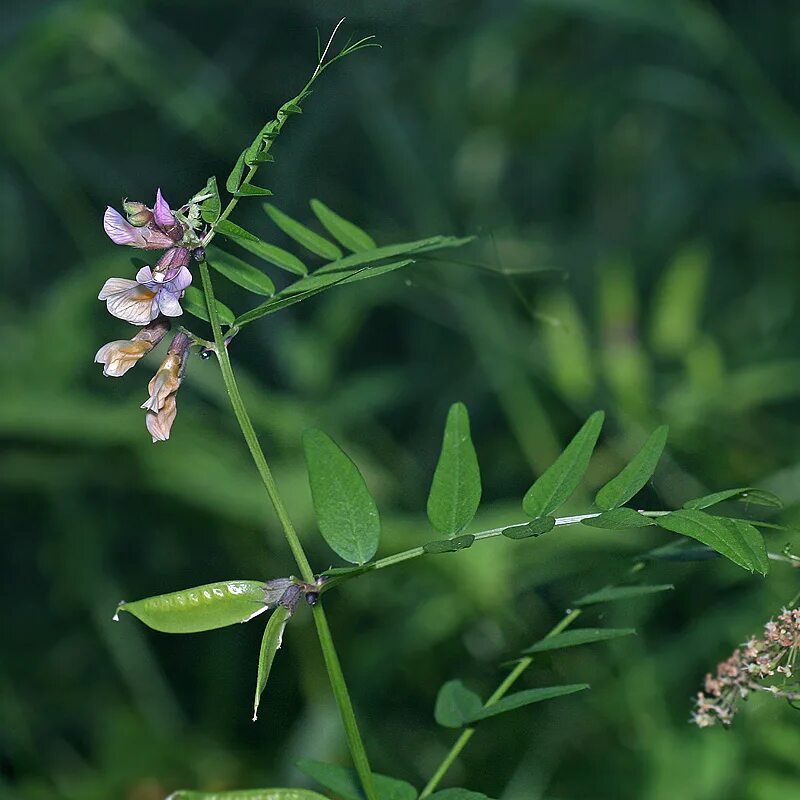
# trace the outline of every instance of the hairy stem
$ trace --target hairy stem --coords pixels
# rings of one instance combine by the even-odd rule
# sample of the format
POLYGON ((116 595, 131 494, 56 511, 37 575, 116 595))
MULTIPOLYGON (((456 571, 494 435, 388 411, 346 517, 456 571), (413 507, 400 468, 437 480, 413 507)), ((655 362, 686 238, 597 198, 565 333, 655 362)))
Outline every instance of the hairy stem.
MULTIPOLYGON (((476 730, 473 726, 464 729, 420 794, 419 800, 427 797, 434 791, 457 758, 469 742, 476 730)), ((517 662, 514 668, 506 677, 491 696, 484 703, 484 708, 490 707, 502 699, 512 686, 534 661, 533 656, 525 656, 517 662)), ((560 633, 570 626, 582 613, 581 609, 574 609, 566 614, 548 633, 544 638, 547 639, 560 633)))
MULTIPOLYGON (((306 582, 314 582, 314 575, 302 545, 277 488, 275 481, 239 391, 225 343, 216 309, 214 294, 207 264, 202 261, 199 266, 202 284, 215 343, 214 349, 218 359, 226 390, 235 415, 263 483, 277 515, 302 577, 306 582)), ((353 707, 325 614, 319 603, 312 611, 328 676, 339 710, 352 759, 362 784, 367 800, 377 800, 373 784, 372 774, 363 741, 358 728, 353 707)))

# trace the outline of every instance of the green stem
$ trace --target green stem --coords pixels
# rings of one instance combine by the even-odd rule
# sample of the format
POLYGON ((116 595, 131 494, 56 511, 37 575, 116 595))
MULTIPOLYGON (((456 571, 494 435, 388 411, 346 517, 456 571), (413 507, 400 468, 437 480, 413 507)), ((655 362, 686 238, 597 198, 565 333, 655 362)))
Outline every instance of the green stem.
MULTIPOLYGON (((235 415, 263 483, 277 515, 302 577, 307 582, 314 582, 314 575, 296 531, 285 507, 238 388, 223 336, 216 308, 214 293, 207 264, 202 261, 199 266, 202 284, 214 338, 215 348, 226 390, 235 415)), ((328 675, 341 717, 352 759, 362 784, 367 800, 378 800, 374 790, 372 774, 363 741, 358 728, 353 707, 323 608, 319 603, 312 611, 328 675)))
MULTIPOLYGON (((419 800, 428 797, 437 787, 456 759, 470 741, 476 730, 474 727, 467 727, 460 735, 420 794, 419 800)), ((486 701, 483 707, 487 708, 502 699, 512 686, 534 661, 533 656, 526 656, 519 660, 514 668, 501 683, 495 691, 486 701)), ((544 638, 549 638, 560 633, 570 626, 582 613, 581 609, 575 609, 566 614, 548 633, 544 638)))

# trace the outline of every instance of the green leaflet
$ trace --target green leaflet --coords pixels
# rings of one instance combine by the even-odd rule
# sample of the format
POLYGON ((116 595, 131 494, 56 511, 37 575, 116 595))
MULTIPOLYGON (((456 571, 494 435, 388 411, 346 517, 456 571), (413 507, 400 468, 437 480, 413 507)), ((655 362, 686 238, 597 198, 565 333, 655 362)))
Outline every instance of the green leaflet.
POLYGON ((604 414, 601 410, 593 413, 553 464, 535 481, 523 499, 523 508, 529 516, 536 518, 551 514, 569 499, 580 483, 586 471, 603 423, 604 414))
POLYGON ((381 529, 378 510, 362 476, 355 464, 327 434, 317 429, 308 429, 303 436, 303 443, 315 513, 322 536, 329 545, 339 556, 352 563, 363 564, 373 557, 378 547, 381 529))
POLYGON ((227 191, 233 194, 239 189, 245 168, 245 157, 247 150, 245 149, 239 155, 226 181, 226 187, 227 191))
POLYGON ((592 527, 616 530, 620 530, 650 526, 655 524, 654 519, 643 515, 633 509, 625 507, 620 507, 602 513, 595 517, 588 518, 581 521, 584 525, 592 527))
POLYGON ((462 403, 455 403, 449 408, 439 459, 435 470, 427 503, 427 515, 432 525, 439 533, 452 536, 462 531, 472 520, 479 506, 481 495, 481 481, 478 460, 471 438, 468 411, 462 403))
POLYGON ((208 179, 205 189, 205 193, 212 195, 202 202, 200 207, 202 220, 207 223, 212 224, 218 220, 221 210, 221 202, 216 177, 213 176, 208 179))
POLYGON ((258 237, 240 226, 226 219, 219 222, 215 225, 215 231, 227 237, 232 238, 237 241, 247 241, 256 242, 260 241, 258 237))
POLYGON ((255 294, 270 297, 275 294, 275 287, 273 282, 265 273, 248 263, 224 251, 214 248, 206 259, 207 263, 218 272, 237 285, 255 294))
MULTIPOLYGON (((355 771, 338 765, 306 759, 297 762, 297 767, 304 773, 332 792, 343 800, 364 800, 364 796, 359 779, 355 771)), ((401 780, 378 774, 373 772, 373 783, 379 800, 417 800, 417 790, 411 785, 401 780)))
POLYGON ((437 554, 449 552, 453 552, 471 547, 475 540, 475 536, 471 534, 466 534, 452 538, 432 541, 422 545, 424 552, 430 554, 437 554))
MULTIPOLYGON (((185 291, 184 295, 181 301, 182 306, 185 311, 202 320, 210 322, 204 294, 197 287, 189 286, 185 291)), ((233 324, 234 319, 234 315, 230 308, 229 308, 218 300, 215 300, 217 311, 221 324, 229 325, 233 324)))
POLYGON ((279 247, 266 243, 253 234, 241 227, 227 220, 223 220, 214 227, 217 232, 233 240, 240 246, 269 263, 291 272, 302 276, 307 274, 307 268, 303 262, 291 253, 279 247))
POLYGON ((638 493, 652 476, 661 457, 667 440, 668 432, 668 426, 664 425, 653 431, 645 443, 639 451, 617 476, 610 481, 597 492, 595 502, 598 507, 605 510, 610 510, 621 506, 638 493))
POLYGON ((284 788, 267 788, 263 789, 238 790, 218 792, 203 792, 184 790, 180 790, 170 795, 166 800, 329 800, 322 795, 314 791, 306 789, 284 788))
POLYGON ((343 218, 323 203, 317 199, 312 199, 310 203, 312 210, 321 223, 332 236, 347 249, 356 252, 375 248, 375 242, 366 232, 351 222, 343 218))
POLYGON ((590 688, 588 684, 574 684, 568 685, 539 688, 521 691, 507 696, 493 704, 484 708, 472 715, 468 721, 470 724, 535 703, 578 692, 590 688))
POLYGON ((241 185, 234 195, 238 197, 257 196, 269 196, 274 195, 272 191, 268 189, 248 183, 246 183, 241 185))
POLYGON ((233 580, 199 586, 184 590, 151 597, 133 602, 122 602, 118 607, 117 614, 121 611, 130 613, 154 630, 169 633, 191 633, 211 630, 247 621, 266 610, 265 584, 259 581, 243 580, 233 580))
POLYGON ((636 634, 635 629, 628 628, 624 629, 600 628, 585 628, 583 629, 571 629, 544 638, 522 652, 526 654, 538 653, 599 642, 636 634))
POLYGON ((444 727, 453 728, 463 727, 471 718, 481 710, 483 703, 480 697, 474 692, 466 688, 460 680, 453 680, 443 684, 438 693, 435 705, 434 715, 436 722, 444 727))
POLYGON ((674 586, 670 584, 658 585, 618 586, 606 587, 593 593, 588 594, 574 601, 572 605, 580 607, 614 601, 631 599, 637 597, 665 591, 673 590, 674 586))
POLYGON ((657 524, 664 529, 690 537, 710 547, 736 564, 751 571, 766 575, 770 566, 763 538, 759 531, 749 523, 734 519, 713 516, 699 510, 685 509, 657 518, 657 524))
POLYGON ((254 701, 253 722, 257 720, 261 696, 267 683, 277 651, 281 646, 284 631, 292 612, 284 606, 278 604, 267 622, 262 639, 260 651, 254 701))
POLYGON ((290 296, 328 288, 341 283, 358 281, 378 276, 396 270, 414 263, 411 259, 397 261, 367 266, 356 267, 325 273, 321 269, 296 281, 283 289, 280 296, 290 296))
POLYGON ((783 507, 782 501, 778 496, 771 492, 753 487, 741 487, 733 489, 725 490, 687 501, 683 506, 684 509, 701 510, 731 499, 779 509, 783 507))
POLYGON ((334 261, 342 258, 342 251, 334 244, 327 239, 300 223, 271 204, 267 203, 264 207, 265 211, 276 225, 287 235, 311 252, 329 261, 334 261))
POLYGON ((551 516, 544 516, 521 525, 512 526, 503 530, 502 535, 508 538, 516 540, 539 536, 552 530, 555 526, 556 519, 551 516))

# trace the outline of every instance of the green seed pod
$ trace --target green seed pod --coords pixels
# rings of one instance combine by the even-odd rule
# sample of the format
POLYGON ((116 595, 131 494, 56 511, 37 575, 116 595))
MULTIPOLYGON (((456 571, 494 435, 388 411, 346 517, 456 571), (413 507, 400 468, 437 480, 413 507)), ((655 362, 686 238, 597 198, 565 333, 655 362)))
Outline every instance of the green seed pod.
POLYGON ((282 788, 273 788, 269 789, 258 789, 207 793, 192 791, 178 791, 169 796, 168 800, 327 800, 324 796, 314 791, 306 789, 282 788))
POLYGON ((191 633, 211 630, 246 621, 267 610, 271 601, 264 582, 248 580, 231 580, 196 587, 176 592, 155 596, 129 603, 121 602, 113 619, 117 620, 119 611, 129 612, 154 630, 169 633, 191 633))

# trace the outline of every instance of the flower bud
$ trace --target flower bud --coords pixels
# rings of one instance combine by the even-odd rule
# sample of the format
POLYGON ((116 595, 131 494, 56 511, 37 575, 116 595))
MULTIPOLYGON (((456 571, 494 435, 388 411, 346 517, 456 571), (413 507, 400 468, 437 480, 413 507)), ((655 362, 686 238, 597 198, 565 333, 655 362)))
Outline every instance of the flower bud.
POLYGON ((182 267, 188 266, 190 259, 190 252, 187 248, 181 247, 172 247, 163 254, 153 269, 154 276, 163 275, 165 280, 171 280, 176 276, 182 267))
POLYGON ((186 363, 191 341, 185 333, 179 332, 173 338, 166 356, 155 375, 147 386, 150 394, 148 399, 141 407, 146 410, 146 427, 153 437, 153 442, 168 440, 177 411, 176 404, 176 394, 181 384, 185 371, 186 363))
POLYGON ((131 225, 138 227, 142 227, 153 221, 153 212, 143 203, 136 201, 131 201, 125 200, 123 203, 123 208, 131 225))

